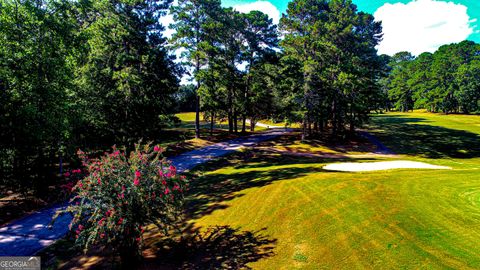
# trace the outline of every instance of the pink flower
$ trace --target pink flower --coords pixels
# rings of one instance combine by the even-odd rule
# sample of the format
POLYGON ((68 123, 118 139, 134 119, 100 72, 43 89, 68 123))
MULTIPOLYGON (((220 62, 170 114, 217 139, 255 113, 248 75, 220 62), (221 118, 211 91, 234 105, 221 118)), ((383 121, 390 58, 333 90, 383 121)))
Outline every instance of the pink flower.
POLYGON ((176 168, 175 167, 171 165, 169 168, 171 175, 174 176, 176 175, 176 168))
POLYGON ((101 179, 99 178, 97 179, 98 185, 101 185, 101 179))
POLYGON ((154 145, 154 150, 155 152, 159 152, 163 149, 161 148, 160 147, 156 145, 155 147, 154 145))
POLYGON ((122 199, 124 198, 124 193, 120 193, 122 194, 118 194, 118 197, 122 199))
POLYGON ((135 177, 141 177, 141 175, 140 171, 135 171, 135 177))
POLYGON ((69 177, 70 176, 70 172, 66 172, 64 175, 65 177, 69 177))
POLYGON ((135 178, 134 181, 134 185, 137 186, 138 186, 140 182, 138 178, 135 178))
POLYGON ((104 238, 105 237, 105 233, 102 233, 100 236, 100 238, 104 238))
POLYGON ((122 191, 125 191, 126 190, 125 186, 122 186, 122 191))
POLYGON ((165 195, 166 193, 166 195, 170 193, 170 189, 167 187, 164 192, 165 195))
POLYGON ((83 183, 81 182, 79 182, 78 186, 81 188, 83 188, 83 183))
POLYGON ((84 228, 84 226, 80 224, 79 227, 78 225, 79 230, 83 230, 84 228))

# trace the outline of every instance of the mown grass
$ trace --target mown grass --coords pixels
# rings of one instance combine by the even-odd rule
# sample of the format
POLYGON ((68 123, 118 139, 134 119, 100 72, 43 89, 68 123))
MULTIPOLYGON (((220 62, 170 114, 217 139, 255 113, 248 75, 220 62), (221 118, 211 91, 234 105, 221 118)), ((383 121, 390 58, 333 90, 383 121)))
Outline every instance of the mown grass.
MULTIPOLYGON (((183 112, 181 113, 177 113, 176 115, 182 122, 179 128, 190 129, 195 129, 195 122, 196 112, 183 112)), ((214 125, 214 129, 221 130, 228 130, 228 123, 226 119, 216 119, 214 125)), ((208 132, 210 128, 210 122, 204 119, 203 112, 200 115, 200 127, 208 132)), ((254 131, 262 131, 267 129, 265 127, 256 126, 254 131)), ((239 132, 242 127, 242 121, 238 119, 237 125, 239 132)), ((248 131, 250 126, 247 122, 247 129, 248 131)))
POLYGON ((396 170, 362 173, 343 173, 322 171, 322 165, 343 160, 336 160, 290 156, 260 152, 246 158, 228 162, 225 167, 206 173, 195 181, 191 199, 192 225, 201 228, 222 225, 247 231, 263 230, 263 235, 275 242, 274 254, 245 264, 257 269, 387 268, 480 269, 480 157, 478 143, 480 116, 448 116, 423 113, 407 114, 388 114, 375 117, 371 127, 383 142, 393 151, 402 154, 402 159, 409 159, 450 166, 454 170, 443 171, 421 170, 396 170))
POLYGON ((265 143, 261 149, 250 149, 204 165, 192 173, 191 190, 187 197, 187 216, 184 236, 176 242, 166 242, 152 231, 147 237, 146 263, 140 267, 151 269, 211 269, 228 268, 233 269, 249 267, 258 269, 480 269, 480 156, 478 144, 480 116, 449 116, 421 113, 389 114, 374 116, 370 129, 391 150, 400 154, 397 158, 422 161, 434 164, 452 166, 453 170, 396 170, 355 173, 331 172, 321 169, 327 163, 350 161, 364 162, 393 159, 385 156, 354 156, 361 152, 356 147, 362 140, 345 146, 321 146, 322 142, 316 141, 301 144, 296 134, 280 138, 273 144, 265 143), (314 152, 344 154, 339 158, 325 158, 320 156, 297 155, 310 149, 314 152), (279 154, 275 149, 285 150, 279 154))

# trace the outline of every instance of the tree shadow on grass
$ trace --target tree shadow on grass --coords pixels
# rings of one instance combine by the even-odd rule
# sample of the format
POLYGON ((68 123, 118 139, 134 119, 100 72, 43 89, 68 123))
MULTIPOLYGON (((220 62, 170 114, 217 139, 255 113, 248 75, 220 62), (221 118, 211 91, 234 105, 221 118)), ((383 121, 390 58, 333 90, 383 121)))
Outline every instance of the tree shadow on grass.
POLYGON ((274 251, 276 240, 269 238, 263 234, 264 229, 257 231, 244 231, 227 226, 214 226, 201 230, 198 228, 189 232, 180 239, 174 240, 164 239, 154 244, 152 249, 146 251, 146 259, 140 269, 244 269, 249 268, 247 264, 269 257, 274 255, 274 251))
MULTIPOLYGON (((182 234, 175 234, 171 236, 167 236, 156 228, 150 229, 144 237, 146 249, 142 252, 144 259, 136 265, 134 269, 241 269, 249 269, 248 264, 275 255, 274 251, 277 240, 271 238, 264 232, 265 228, 255 231, 248 231, 228 226, 213 226, 205 228, 194 227, 190 224, 185 227, 182 234)), ((91 249, 86 255, 81 250, 75 247, 73 237, 60 241, 39 254, 42 258, 42 269, 122 269, 118 255, 111 250, 100 247, 91 249)))
POLYGON ((460 158, 464 159, 480 157, 480 135, 475 133, 461 130, 456 130, 438 126, 433 126, 428 124, 429 120, 420 118, 412 118, 400 116, 380 116, 374 118, 374 122, 381 130, 373 133, 390 149, 397 154, 404 154, 420 156, 430 158, 460 158))
POLYGON ((375 152, 375 145, 373 144, 367 139, 361 136, 351 135, 345 138, 340 138, 332 139, 331 131, 325 131, 322 133, 313 135, 301 143, 301 132, 293 132, 280 136, 274 140, 262 142, 257 146, 262 147, 282 147, 291 152, 297 153, 325 154, 321 151, 313 149, 315 148, 324 148, 338 153, 359 152, 375 152), (298 146, 299 142, 304 146, 298 146), (295 144, 295 148, 291 146, 295 144))
MULTIPOLYGON (((235 171, 218 172, 198 177, 191 175, 192 179, 186 202, 187 207, 187 217, 190 219, 196 219, 210 214, 216 210, 225 209, 228 207, 227 202, 244 195, 241 191, 253 188, 263 187, 278 181, 290 180, 305 176, 309 174, 322 172, 327 173, 333 173, 332 171, 324 170, 319 164, 336 162, 351 161, 351 158, 339 159, 326 159, 311 157, 302 157, 287 155, 271 154, 263 151, 252 150, 231 155, 213 163, 208 163, 194 170, 193 173, 204 171, 213 171, 220 168, 231 167, 235 171), (280 167, 287 165, 294 165, 301 164, 304 166, 294 167, 296 166, 280 167)), ((355 161, 366 160, 372 161, 376 159, 371 158, 355 159, 355 161)), ((337 173, 346 173, 344 172, 334 172, 337 173)))

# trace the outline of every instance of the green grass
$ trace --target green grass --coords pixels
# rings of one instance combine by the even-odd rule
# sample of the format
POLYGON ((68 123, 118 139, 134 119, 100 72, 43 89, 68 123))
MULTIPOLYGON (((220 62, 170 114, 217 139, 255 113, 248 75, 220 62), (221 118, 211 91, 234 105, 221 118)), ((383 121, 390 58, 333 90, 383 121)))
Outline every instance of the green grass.
POLYGON ((478 143, 480 116, 447 116, 422 113, 408 114, 391 114, 376 116, 371 127, 384 143, 393 150, 403 155, 403 159, 417 160, 453 167, 448 171, 414 170, 397 170, 363 173, 342 173, 322 171, 322 165, 340 161, 270 154, 260 152, 246 153, 237 160, 231 157, 224 167, 206 173, 194 182, 190 201, 192 217, 191 226, 205 229, 219 224, 251 232, 258 232, 275 243, 273 254, 244 263, 256 269, 388 268, 479 269, 480 265, 480 164, 478 143))
MULTIPOLYGON (((277 153, 267 150, 247 150, 202 166, 192 173, 191 189, 187 197, 186 235, 176 242, 163 241, 155 230, 148 231, 145 268, 150 269, 164 268, 231 269, 250 267, 256 269, 480 269, 480 155, 478 147, 480 116, 447 116, 422 113, 375 115, 369 129, 393 151, 399 153, 401 159, 416 160, 441 165, 451 166, 454 170, 396 170, 356 173, 326 172, 321 167, 328 163, 350 161, 364 162, 389 159, 384 156, 353 157, 349 155, 342 159, 329 159, 277 153)), ((316 152, 356 153, 361 151, 354 147, 341 148, 328 146, 325 150, 316 140, 303 145, 295 138, 282 138, 265 146, 303 152, 310 147, 316 152)), ((77 257, 79 263, 85 258, 77 257)))

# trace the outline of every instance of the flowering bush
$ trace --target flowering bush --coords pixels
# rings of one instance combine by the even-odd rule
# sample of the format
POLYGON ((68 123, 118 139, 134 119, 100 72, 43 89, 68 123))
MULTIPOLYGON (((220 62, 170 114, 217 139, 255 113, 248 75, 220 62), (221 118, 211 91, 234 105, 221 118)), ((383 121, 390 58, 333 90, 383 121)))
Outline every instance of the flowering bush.
POLYGON ((177 174, 176 168, 162 157, 162 150, 159 146, 143 145, 137 145, 127 158, 125 152, 117 150, 114 146, 112 153, 106 153, 102 158, 89 160, 82 151, 77 152, 82 161, 88 176, 76 183, 72 190, 74 195, 71 201, 71 205, 65 210, 58 212, 56 216, 65 213, 70 213, 74 216, 69 228, 75 232, 76 243, 82 246, 85 251, 91 246, 100 244, 114 248, 122 257, 138 255, 141 248, 143 231, 145 226, 153 223, 161 229, 166 230, 176 221, 179 216, 187 183, 185 177, 177 174))

